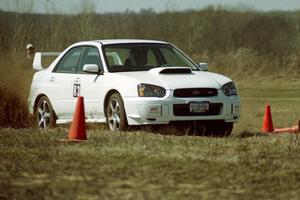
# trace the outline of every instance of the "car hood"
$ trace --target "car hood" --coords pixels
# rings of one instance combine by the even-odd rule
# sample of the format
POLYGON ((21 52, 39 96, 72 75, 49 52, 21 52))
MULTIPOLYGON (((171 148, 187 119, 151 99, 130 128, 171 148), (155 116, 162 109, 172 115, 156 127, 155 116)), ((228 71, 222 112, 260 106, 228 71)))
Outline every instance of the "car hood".
MULTIPOLYGON (((166 89, 171 89, 171 90, 179 88, 195 88, 199 87, 206 88, 214 88, 219 89, 226 83, 230 82, 231 80, 225 76, 214 73, 202 71, 192 71, 189 73, 184 72, 180 73, 168 73, 162 74, 161 71, 168 68, 162 68, 158 69, 156 68, 149 71, 135 72, 123 72, 113 73, 114 75, 119 77, 130 82, 134 82, 137 84, 141 83, 152 84, 164 87, 166 89)), ((177 68, 172 68, 175 69, 177 68)))

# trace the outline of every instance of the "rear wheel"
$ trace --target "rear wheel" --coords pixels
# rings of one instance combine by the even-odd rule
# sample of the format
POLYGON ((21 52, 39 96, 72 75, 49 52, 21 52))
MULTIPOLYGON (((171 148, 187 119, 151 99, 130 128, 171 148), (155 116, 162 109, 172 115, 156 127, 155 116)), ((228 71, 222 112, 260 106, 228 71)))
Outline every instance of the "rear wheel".
POLYGON ((53 110, 52 106, 48 98, 44 96, 38 100, 35 111, 35 120, 38 127, 43 129, 47 128, 51 128, 55 127, 56 123, 55 114, 53 110))
POLYGON ((128 127, 128 126, 124 105, 122 98, 119 93, 115 93, 111 95, 108 101, 108 103, 106 107, 107 122, 109 127, 111 131, 126 131, 128 127))

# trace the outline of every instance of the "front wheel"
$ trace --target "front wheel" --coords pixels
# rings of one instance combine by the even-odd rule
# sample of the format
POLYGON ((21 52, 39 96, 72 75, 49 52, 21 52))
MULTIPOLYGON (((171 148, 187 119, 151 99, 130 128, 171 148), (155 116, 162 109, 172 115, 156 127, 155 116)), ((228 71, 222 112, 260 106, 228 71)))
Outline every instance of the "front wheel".
POLYGON ((51 128, 55 127, 56 123, 55 114, 51 104, 48 98, 44 96, 38 100, 35 111, 35 121, 37 122, 37 126, 40 128, 44 129, 47 128, 51 128))
POLYGON ((122 98, 119 93, 115 93, 110 96, 108 103, 106 107, 107 121, 109 127, 111 131, 126 131, 128 127, 128 126, 124 105, 122 98))

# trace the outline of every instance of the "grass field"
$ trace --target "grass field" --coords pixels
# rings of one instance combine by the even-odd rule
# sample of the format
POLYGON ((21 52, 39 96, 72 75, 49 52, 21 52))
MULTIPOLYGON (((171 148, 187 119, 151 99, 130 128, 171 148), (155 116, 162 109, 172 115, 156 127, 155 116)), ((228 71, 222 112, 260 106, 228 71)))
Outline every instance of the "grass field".
MULTIPOLYGON (((300 195, 300 136, 287 134, 279 135, 265 135, 258 132, 261 128, 265 104, 269 103, 272 109, 273 119, 275 126, 286 126, 291 125, 299 119, 300 105, 299 81, 290 82, 285 78, 278 78, 274 77, 257 78, 258 84, 245 80, 237 82, 242 100, 242 117, 239 123, 235 126, 233 136, 226 138, 220 138, 185 136, 174 136, 174 130, 170 130, 170 135, 154 134, 145 129, 126 133, 112 133, 103 126, 92 126, 88 130, 88 141, 81 143, 64 143, 59 140, 67 136, 68 126, 59 127, 55 129, 45 131, 36 129, 16 129, 4 128, 0 129, 0 199, 200 199, 241 199, 252 199, 256 198, 273 199, 298 199, 300 195)), ((168 134, 168 129, 163 133, 168 134)))
POLYGON ((271 106, 274 125, 277 127, 294 125, 300 118, 300 86, 299 75, 287 73, 260 74, 256 73, 232 76, 237 83, 242 105, 242 116, 239 123, 235 125, 232 136, 227 138, 221 138, 186 136, 175 136, 181 134, 172 129, 165 129, 161 132, 154 134, 146 129, 125 133, 112 133, 103 126, 91 126, 88 130, 88 141, 81 143, 64 143, 59 140, 67 136, 68 125, 45 131, 32 129, 26 117, 26 101, 32 75, 32 70, 26 66, 30 65, 29 61, 23 60, 10 63, 13 59, 2 65, 9 75, 2 74, 0 106, 1 114, 1 124, 14 127, 30 127, 25 129, 0 128, 0 199, 200 199, 241 199, 252 199, 256 198, 273 199, 298 199, 300 195, 300 136, 287 134, 281 135, 265 135, 260 133, 265 106, 268 102, 271 106), (6 122, 7 116, 2 113, 7 112, 10 120, 6 122))
POLYGON ((247 134, 243 133, 230 138, 216 138, 185 136, 167 136, 142 132, 120 133, 112 133, 106 130, 88 130, 89 137, 87 142, 79 143, 66 143, 59 141, 67 135, 67 129, 62 128, 45 131, 31 129, 0 129, 0 199, 7 199, 202 199, 241 199, 252 199, 256 198, 273 199, 298 199, 300 195, 300 158, 300 137, 296 135, 275 135, 263 136, 259 134, 247 134))
POLYGON ((299 93, 300 83, 299 78, 287 75, 288 76, 279 78, 275 76, 263 76, 256 78, 252 81, 244 81, 240 80, 238 83, 239 89, 239 93, 241 97, 241 102, 242 116, 238 124, 236 124, 234 131, 236 133, 243 131, 260 131, 262 126, 263 118, 266 104, 269 104, 271 107, 273 122, 275 127, 285 127, 295 125, 300 118, 300 91, 299 93))

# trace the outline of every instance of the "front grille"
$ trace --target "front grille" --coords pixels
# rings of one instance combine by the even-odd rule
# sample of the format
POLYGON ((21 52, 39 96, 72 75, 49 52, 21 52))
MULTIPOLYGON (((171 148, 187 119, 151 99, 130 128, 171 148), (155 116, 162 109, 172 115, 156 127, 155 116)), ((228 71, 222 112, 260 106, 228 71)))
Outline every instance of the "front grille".
POLYGON ((175 89, 174 92, 174 97, 188 98, 189 97, 208 97, 217 96, 218 94, 218 93, 217 89, 213 88, 185 88, 181 89, 175 89))
POLYGON ((189 104, 174 104, 173 107, 173 112, 174 116, 204 116, 219 115, 222 107, 224 105, 221 103, 210 103, 209 106, 209 110, 207 112, 201 113, 196 113, 190 112, 190 109, 189 104))

